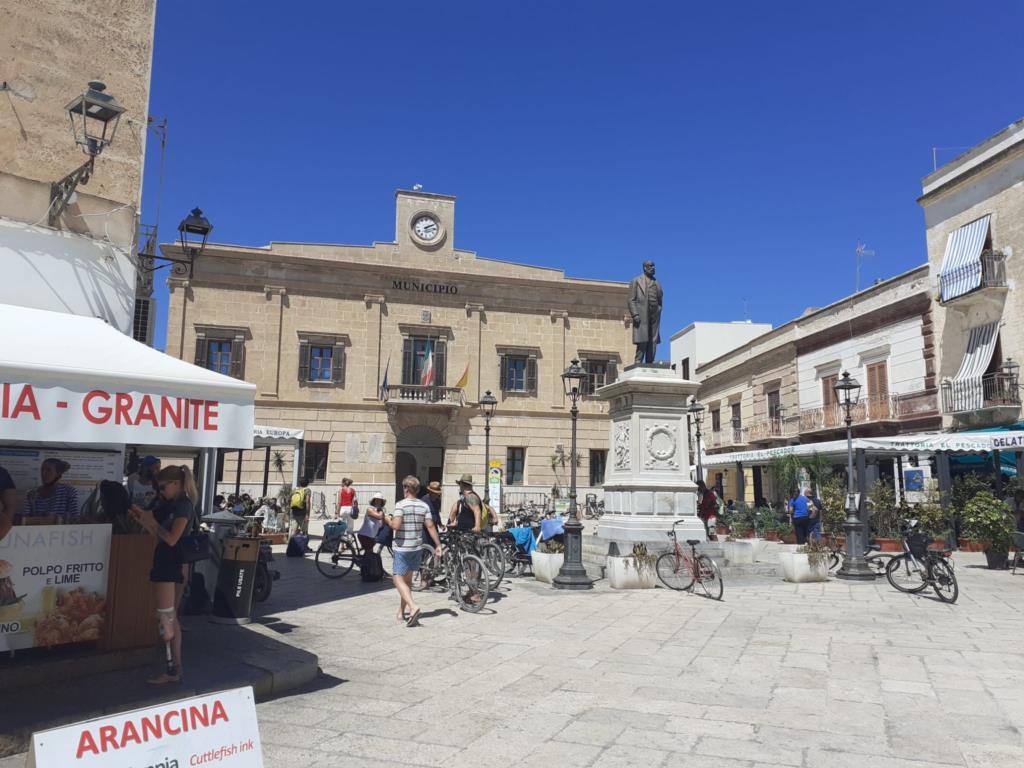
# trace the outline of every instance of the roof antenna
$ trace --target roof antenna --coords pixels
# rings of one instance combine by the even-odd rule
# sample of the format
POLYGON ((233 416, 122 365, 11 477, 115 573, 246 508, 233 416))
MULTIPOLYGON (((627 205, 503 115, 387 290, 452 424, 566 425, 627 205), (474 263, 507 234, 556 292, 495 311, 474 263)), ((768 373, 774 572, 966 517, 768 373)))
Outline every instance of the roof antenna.
POLYGON ((417 183, 412 186, 413 191, 417 191, 422 190, 423 186, 422 184, 417 183))
POLYGON ((874 250, 867 248, 866 244, 858 242, 856 249, 856 268, 855 289, 855 293, 859 292, 859 285, 861 268, 864 257, 872 257, 876 254, 874 250))

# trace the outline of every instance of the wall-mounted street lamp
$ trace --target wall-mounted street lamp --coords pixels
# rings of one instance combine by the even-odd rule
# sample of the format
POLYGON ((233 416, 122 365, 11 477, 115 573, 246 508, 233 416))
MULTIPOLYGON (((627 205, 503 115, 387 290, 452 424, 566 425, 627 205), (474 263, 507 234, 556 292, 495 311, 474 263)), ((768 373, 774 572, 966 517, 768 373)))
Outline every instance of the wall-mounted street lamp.
MULTIPOLYGON (((147 264, 151 260, 158 260, 173 264, 172 274, 179 277, 187 276, 191 280, 195 260, 200 257, 205 249, 208 237, 213 227, 200 208, 193 208, 187 217, 180 222, 178 229, 182 257, 173 257, 148 253, 139 253, 140 263, 147 264)), ((152 267, 139 267, 146 272, 152 272, 167 265, 152 267)))
POLYGON ((105 93, 106 85, 99 81, 90 81, 85 91, 69 102, 65 108, 68 113, 75 142, 88 156, 88 160, 61 180, 51 184, 50 205, 48 215, 49 226, 55 226, 59 218, 70 203, 78 185, 88 184, 94 165, 95 159, 104 149, 112 144, 120 118, 125 109, 112 95, 105 93))

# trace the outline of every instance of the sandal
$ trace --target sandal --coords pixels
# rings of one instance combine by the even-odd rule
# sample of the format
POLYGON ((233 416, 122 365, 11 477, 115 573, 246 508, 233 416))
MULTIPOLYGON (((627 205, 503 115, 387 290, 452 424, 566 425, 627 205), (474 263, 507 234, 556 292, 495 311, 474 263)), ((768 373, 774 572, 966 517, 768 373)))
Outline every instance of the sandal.
POLYGON ((146 684, 152 686, 161 686, 181 683, 182 677, 180 673, 176 675, 171 675, 164 673, 156 677, 147 679, 146 684))
POLYGON ((421 609, 418 609, 412 613, 406 623, 406 627, 411 627, 418 626, 419 622, 419 618, 421 614, 421 609))

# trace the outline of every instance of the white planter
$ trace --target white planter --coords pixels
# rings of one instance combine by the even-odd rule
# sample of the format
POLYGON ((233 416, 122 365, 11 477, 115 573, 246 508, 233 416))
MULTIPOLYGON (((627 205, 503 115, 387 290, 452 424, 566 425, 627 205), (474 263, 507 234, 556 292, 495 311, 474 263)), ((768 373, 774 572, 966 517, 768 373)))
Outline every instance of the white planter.
POLYGON ((779 560, 783 570, 783 576, 785 581, 797 583, 816 582, 823 582, 828 580, 828 567, 826 562, 815 568, 811 568, 807 554, 785 551, 779 553, 779 560))
POLYGON ((753 557, 754 561, 759 560, 766 550, 768 544, 767 540, 760 538, 757 538, 750 540, 753 547, 753 557))
POLYGON ((730 565, 736 565, 753 564, 755 560, 758 549, 754 539, 744 540, 726 541, 720 541, 719 544, 723 550, 726 563, 730 565))
POLYGON ((532 569, 534 576, 538 581, 550 584, 558 574, 564 561, 564 553, 551 554, 534 551, 531 555, 532 569))
POLYGON ((654 567, 645 567, 642 572, 638 571, 635 558, 630 556, 626 557, 620 556, 607 556, 606 575, 612 588, 617 589, 653 589, 656 584, 656 577, 654 567))

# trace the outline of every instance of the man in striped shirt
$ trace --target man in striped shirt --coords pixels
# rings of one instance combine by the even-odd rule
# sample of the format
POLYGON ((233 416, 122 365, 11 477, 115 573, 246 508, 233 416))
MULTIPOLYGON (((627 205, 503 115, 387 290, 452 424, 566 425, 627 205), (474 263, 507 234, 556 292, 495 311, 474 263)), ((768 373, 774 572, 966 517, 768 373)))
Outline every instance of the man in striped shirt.
POLYGON ((418 625, 421 609, 414 602, 412 592, 412 576, 420 568, 422 555, 422 532, 425 528, 435 546, 435 555, 440 559, 442 552, 440 540, 428 505, 417 497, 420 489, 420 481, 411 475, 404 478, 402 482, 404 498, 395 505, 393 514, 385 516, 385 521, 395 532, 393 547, 394 556, 393 573, 393 582, 400 596, 399 620, 405 621, 408 627, 418 625))

